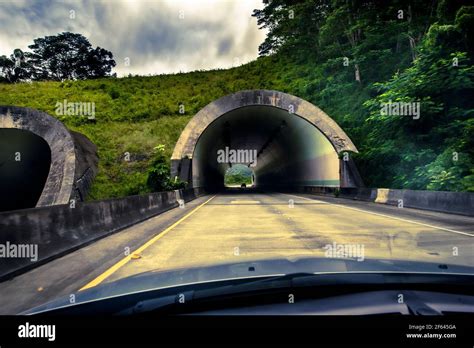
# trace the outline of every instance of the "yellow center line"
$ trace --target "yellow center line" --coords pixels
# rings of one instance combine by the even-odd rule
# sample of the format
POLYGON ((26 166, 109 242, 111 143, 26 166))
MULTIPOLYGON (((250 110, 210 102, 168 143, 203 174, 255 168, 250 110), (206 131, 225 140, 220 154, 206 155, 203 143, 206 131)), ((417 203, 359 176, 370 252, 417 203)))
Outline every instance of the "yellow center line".
POLYGON ((125 257, 94 279, 88 283, 79 290, 80 291, 96 286, 102 282, 111 275, 126 264, 132 257, 133 254, 141 253, 147 248, 157 241, 163 237, 170 231, 193 214, 202 207, 216 197, 216 194, 197 207, 180 219, 157 235, 151 239, 141 246, 131 254, 125 257))

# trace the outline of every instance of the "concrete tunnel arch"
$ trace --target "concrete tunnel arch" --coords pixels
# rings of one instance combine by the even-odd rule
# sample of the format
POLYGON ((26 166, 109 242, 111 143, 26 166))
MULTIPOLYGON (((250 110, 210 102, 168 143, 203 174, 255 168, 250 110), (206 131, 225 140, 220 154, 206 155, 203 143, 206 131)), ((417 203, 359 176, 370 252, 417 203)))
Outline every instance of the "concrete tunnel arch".
MULTIPOLYGON (((3 210, 10 210, 64 204, 68 204, 72 198, 83 202, 97 171, 98 158, 97 153, 97 147, 86 137, 82 134, 68 130, 59 120, 46 113, 31 108, 12 106, 0 106, 0 132, 5 135, 13 131, 17 133, 10 140, 18 140, 16 138, 21 138, 20 133, 26 133, 29 137, 41 139, 32 146, 38 146, 41 142, 45 144, 44 149, 49 152, 50 159, 49 168, 46 172, 47 176, 40 190, 40 194, 33 206, 14 206, 3 210)), ((0 176, 11 177, 7 171, 15 167, 11 164, 15 162, 14 153, 15 146, 9 146, 8 150, 0 151, 0 176)), ((26 181, 37 173, 26 166, 19 160, 15 175, 22 175, 22 180, 26 181)), ((18 147, 23 146, 25 153, 20 158, 30 160, 34 155, 34 150, 21 143, 22 139, 18 139, 19 143, 18 147), (32 153, 28 154, 31 149, 32 153)), ((10 184, 4 180, 0 185, 0 189, 4 190, 10 184)), ((24 201, 32 200, 25 196, 24 201)), ((29 193, 18 191, 24 195, 29 193)), ((0 139, 3 143, 7 139, 0 139)))
POLYGON ((203 187, 209 189, 222 189, 221 180, 229 165, 215 162, 215 150, 226 146, 234 148, 249 149, 256 149, 259 155, 257 165, 254 169, 257 177, 257 185, 262 187, 277 186, 326 186, 353 187, 364 186, 352 159, 343 162, 339 155, 344 152, 358 152, 357 148, 339 125, 318 107, 296 96, 273 90, 246 90, 222 97, 210 103, 198 112, 187 124, 175 146, 171 160, 171 175, 187 182, 193 187, 203 187))

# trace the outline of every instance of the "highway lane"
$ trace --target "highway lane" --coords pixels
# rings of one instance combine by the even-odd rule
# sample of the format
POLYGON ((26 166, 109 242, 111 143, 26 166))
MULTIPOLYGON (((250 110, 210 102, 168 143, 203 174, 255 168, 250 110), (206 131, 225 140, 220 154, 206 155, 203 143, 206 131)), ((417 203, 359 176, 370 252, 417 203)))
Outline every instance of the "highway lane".
POLYGON ((125 254, 129 254, 173 224, 205 201, 209 196, 204 196, 187 203, 183 209, 178 208, 170 210, 159 215, 148 219, 131 227, 106 237, 57 259, 33 269, 10 280, 0 283, 0 314, 14 314, 62 296, 68 296, 76 292, 92 279, 101 274, 122 259, 125 254))
POLYGON ((415 260, 431 262, 474 265, 474 218, 463 216, 418 210, 336 198, 301 194, 291 195, 276 193, 227 193, 214 196, 204 196, 186 204, 184 209, 177 208, 112 235, 6 282, 0 283, 0 313, 14 313, 85 288, 145 271, 195 267, 219 263, 248 261, 262 259, 303 257, 308 256, 325 257, 327 245, 353 245, 363 247, 362 259, 374 258, 415 260))
POLYGON ((398 208, 358 202, 337 199, 279 194, 225 194, 216 196, 202 206, 197 212, 175 227, 164 237, 150 244, 133 259, 122 265, 99 281, 112 281, 131 275, 152 270, 161 270, 210 265, 215 263, 234 262, 274 258, 303 257, 308 256, 325 257, 328 245, 351 245, 363 250, 363 255, 356 255, 361 262, 365 258, 405 259, 432 262, 474 265, 474 245, 473 218, 403 209, 404 213, 398 208))

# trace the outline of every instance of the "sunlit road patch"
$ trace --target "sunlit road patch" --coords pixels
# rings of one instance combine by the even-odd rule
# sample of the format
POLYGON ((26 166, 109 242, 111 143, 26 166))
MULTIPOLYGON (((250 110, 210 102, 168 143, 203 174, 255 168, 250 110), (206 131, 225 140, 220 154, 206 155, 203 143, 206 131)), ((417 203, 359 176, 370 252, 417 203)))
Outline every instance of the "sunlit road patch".
POLYGON ((260 204, 261 202, 257 200, 233 200, 229 203, 234 204, 260 204))

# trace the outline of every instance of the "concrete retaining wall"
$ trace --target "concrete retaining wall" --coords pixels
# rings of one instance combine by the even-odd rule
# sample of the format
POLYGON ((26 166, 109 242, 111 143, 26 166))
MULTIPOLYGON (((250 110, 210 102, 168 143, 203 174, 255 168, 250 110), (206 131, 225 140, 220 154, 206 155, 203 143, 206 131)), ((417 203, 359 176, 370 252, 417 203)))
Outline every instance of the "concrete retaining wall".
POLYGON ((202 189, 194 188, 171 192, 165 192, 84 203, 77 203, 74 208, 68 205, 58 205, 0 213, 0 280, 6 279, 68 253, 106 236, 153 216, 164 212, 179 205, 178 199, 182 199, 186 202, 194 199, 203 193, 202 189), (38 257, 36 261, 26 258, 5 257, 5 245, 31 245, 37 245, 38 257))
MULTIPOLYGON (((411 190, 387 189, 379 188, 341 188, 337 197, 373 202, 382 204, 395 205, 402 203, 403 207, 412 208, 464 215, 474 216, 474 193, 466 192, 455 192, 433 191, 411 190)), ((331 187, 313 187, 307 186, 297 189, 301 192, 334 196, 338 189, 331 187)))

